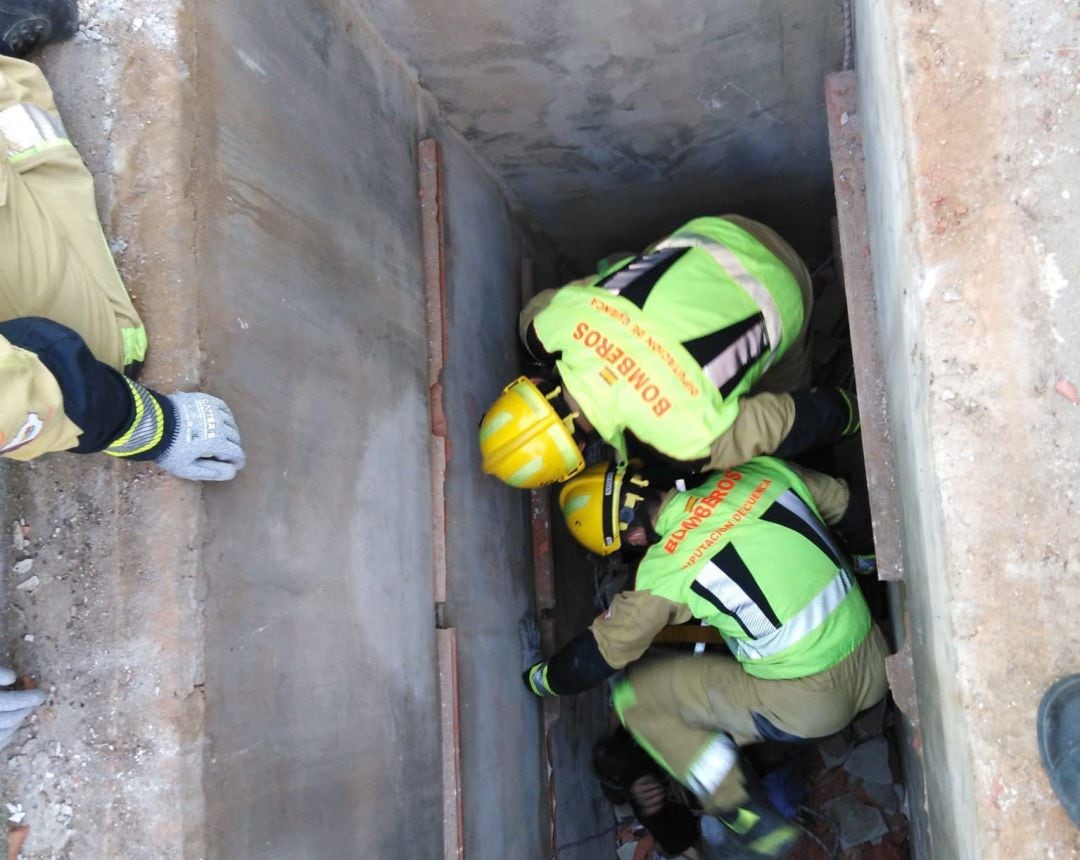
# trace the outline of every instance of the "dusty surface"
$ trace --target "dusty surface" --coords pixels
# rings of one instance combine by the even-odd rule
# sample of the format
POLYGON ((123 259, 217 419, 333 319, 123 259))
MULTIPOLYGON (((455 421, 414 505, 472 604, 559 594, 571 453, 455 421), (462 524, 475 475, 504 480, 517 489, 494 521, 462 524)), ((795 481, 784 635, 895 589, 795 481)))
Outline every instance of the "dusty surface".
MULTIPOLYGON (((3 551, 5 608, 2 617, 6 659, 51 692, 48 702, 5 752, 0 797, 31 828, 22 853, 25 858, 173 857, 201 855, 201 624, 195 563, 199 544, 198 487, 171 480, 150 467, 114 463, 106 458, 58 455, 34 464, 4 466, 3 551), (25 536, 15 541, 14 521, 25 522, 25 536), (18 588, 33 576, 37 585, 18 588)), ((148 325, 152 346, 143 380, 168 392, 197 378, 198 354, 194 328, 182 310, 190 295, 190 215, 182 195, 189 155, 176 129, 184 66, 178 55, 173 3, 162 0, 83 0, 83 27, 73 43, 49 48, 41 58, 71 136, 98 179, 99 207, 121 270, 148 325)))
POLYGON ((705 212, 737 211, 771 224, 806 253, 828 252, 828 238, 806 223, 806 210, 828 211, 832 205, 821 79, 843 63, 842 3, 813 0, 761 3, 750 0, 645 0, 635 3, 532 2, 361 0, 357 4, 393 50, 406 59, 421 85, 434 95, 447 122, 462 132, 564 254, 586 269, 612 250, 642 247, 683 220, 705 212))
POLYGON ((1074 857, 1080 855, 1080 836, 1054 801, 1036 754, 1034 719, 1040 696, 1055 678, 1077 670, 1080 634, 1072 621, 1080 610, 1080 529, 1075 515, 1080 417, 1069 387, 1080 375, 1080 343, 1076 335, 1080 250, 1075 239, 1080 112, 1077 45, 1080 28, 1076 4, 1053 2, 920 2, 859 5, 860 108, 866 133, 872 245, 897 455, 897 479, 904 509, 905 564, 927 789, 922 847, 948 857, 1074 857))

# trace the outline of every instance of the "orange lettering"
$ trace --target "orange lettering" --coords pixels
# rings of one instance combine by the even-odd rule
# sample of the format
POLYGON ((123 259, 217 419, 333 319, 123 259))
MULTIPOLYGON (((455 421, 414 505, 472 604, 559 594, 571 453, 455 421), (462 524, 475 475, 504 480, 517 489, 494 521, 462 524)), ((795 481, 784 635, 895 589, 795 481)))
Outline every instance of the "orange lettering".
POLYGON ((634 373, 627 377, 627 382, 639 392, 648 382, 648 376, 642 371, 640 369, 636 369, 634 373))

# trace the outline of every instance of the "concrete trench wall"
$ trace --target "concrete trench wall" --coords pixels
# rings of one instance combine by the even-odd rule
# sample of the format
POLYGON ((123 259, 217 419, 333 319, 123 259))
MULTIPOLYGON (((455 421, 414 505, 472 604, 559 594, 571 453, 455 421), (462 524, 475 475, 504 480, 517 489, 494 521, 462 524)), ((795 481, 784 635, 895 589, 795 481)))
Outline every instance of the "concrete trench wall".
POLYGON ((902 511, 907 607, 920 719, 913 732, 909 772, 925 778, 926 797, 912 796, 918 856, 989 858, 1077 856, 1080 836, 1055 801, 1040 766, 1035 744, 1035 714, 1041 694, 1057 677, 1076 671, 1080 642, 1074 623, 1080 594, 1076 583, 1080 532, 1073 510, 1078 471, 1075 379, 1080 372, 1075 326, 1080 259, 1074 238, 1077 153, 1076 11, 1063 3, 856 3, 861 122, 864 129, 871 244, 902 511))
MULTIPOLYGON (((536 709, 519 693, 515 621, 531 601, 525 498, 480 477, 472 433, 483 405, 517 367, 513 325, 523 258, 532 261, 540 287, 619 244, 640 245, 687 215, 720 206, 769 219, 811 254, 827 233, 797 226, 829 208, 821 75, 841 61, 841 3, 708 3, 511 6, 299 0, 259 5, 143 0, 82 0, 85 31, 44 59, 73 138, 98 178, 99 208, 154 343, 145 381, 165 391, 201 386, 228 399, 241 422, 250 465, 234 484, 198 488, 147 468, 65 456, 5 470, 5 520, 26 519, 30 542, 5 558, 33 561, 36 590, 8 590, 3 639, 13 662, 55 690, 9 754, 3 799, 23 806, 33 830, 24 857, 436 857, 442 850, 427 362, 416 141, 432 136, 442 144, 449 356, 443 378, 449 439, 446 624, 458 630, 465 856, 535 856, 545 841, 536 709)), ((911 798, 919 857, 1055 857, 1080 851, 1039 770, 1031 721, 1042 688, 1075 667, 1078 562, 1075 518, 1077 346, 1066 321, 1076 316, 1075 176, 1075 14, 1047 0, 857 3, 857 64, 867 159, 871 241, 903 517, 907 604, 920 710, 908 766, 926 798, 911 798)), ((586 796, 568 833, 587 833, 594 822, 586 796)))

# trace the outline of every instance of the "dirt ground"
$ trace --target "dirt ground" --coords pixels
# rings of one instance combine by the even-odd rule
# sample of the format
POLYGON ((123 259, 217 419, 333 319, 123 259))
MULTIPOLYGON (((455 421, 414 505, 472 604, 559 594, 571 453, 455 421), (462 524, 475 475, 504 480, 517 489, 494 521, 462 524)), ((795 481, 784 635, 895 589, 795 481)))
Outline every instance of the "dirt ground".
MULTIPOLYGON (((2 630, 5 662, 49 692, 49 697, 4 751, 0 795, 8 823, 29 826, 23 858, 201 857, 200 793, 202 692, 199 581, 195 574, 200 535, 198 486, 169 479, 152 466, 116 463, 103 456, 56 455, 34 463, 0 465, 3 497, 0 563, 4 564, 2 630)), ((83 25, 73 42, 48 48, 39 59, 49 78, 70 135, 97 179, 99 207, 116 260, 150 332, 151 352, 142 380, 167 392, 197 379, 196 316, 183 308, 191 247, 184 191, 188 167, 186 146, 178 146, 187 66, 178 54, 176 4, 165 0, 80 0, 83 25)))

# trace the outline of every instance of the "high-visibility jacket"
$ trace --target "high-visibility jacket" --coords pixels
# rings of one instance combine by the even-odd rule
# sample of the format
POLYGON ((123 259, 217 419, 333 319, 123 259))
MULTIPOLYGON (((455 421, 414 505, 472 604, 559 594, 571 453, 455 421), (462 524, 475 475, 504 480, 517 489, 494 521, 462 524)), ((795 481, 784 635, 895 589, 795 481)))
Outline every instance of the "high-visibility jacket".
POLYGON ((784 462, 763 456, 733 470, 713 475, 702 486, 673 496, 662 509, 655 529, 663 538, 649 550, 637 570, 635 590, 687 606, 692 615, 717 627, 734 655, 750 674, 764 678, 799 678, 829 669, 854 651, 871 628, 871 616, 844 555, 824 525, 805 484, 784 462))
MULTIPOLYGON (((665 499, 655 526, 661 540, 649 548, 637 569, 633 587, 616 594, 607 611, 548 660, 529 669, 542 680, 534 689, 546 695, 581 692, 641 657, 664 626, 698 619, 717 628, 747 673, 769 680, 808 677, 836 666, 858 648, 872 627, 869 610, 841 552, 823 523, 808 485, 786 464, 774 458, 759 457, 733 470, 711 473, 701 485, 688 492, 673 492, 665 499)), ((827 483, 840 481, 805 470, 826 503, 833 503, 827 483)))
POLYGON ((137 386, 117 370, 96 359, 78 333, 54 321, 38 317, 27 317, 0 322, 0 455, 18 460, 29 460, 48 452, 66 450, 82 453, 102 451, 132 459, 152 459, 171 443, 175 427, 175 416, 170 405, 161 406, 162 398, 144 387, 137 386), (150 398, 164 410, 153 434, 133 447, 128 433, 146 408, 153 408, 150 398))
POLYGON ((665 455, 682 462, 707 458, 713 441, 732 426, 739 411, 738 401, 787 350, 802 330, 804 311, 802 294, 793 273, 750 233, 720 217, 695 218, 640 257, 626 261, 589 284, 567 285, 543 300, 548 303, 530 320, 541 349, 552 356, 567 391, 602 438, 627 458, 626 432, 665 455))
POLYGON ((64 450, 75 447, 82 431, 64 412, 62 395, 58 382, 34 352, 14 346, 7 340, 0 337, 0 445, 0 454, 14 459, 27 460, 50 451, 64 450))

